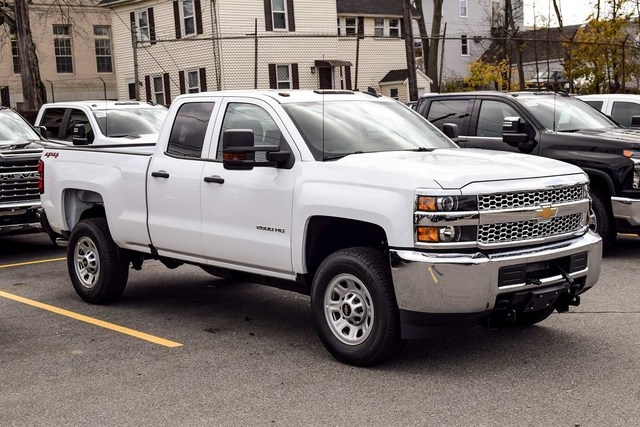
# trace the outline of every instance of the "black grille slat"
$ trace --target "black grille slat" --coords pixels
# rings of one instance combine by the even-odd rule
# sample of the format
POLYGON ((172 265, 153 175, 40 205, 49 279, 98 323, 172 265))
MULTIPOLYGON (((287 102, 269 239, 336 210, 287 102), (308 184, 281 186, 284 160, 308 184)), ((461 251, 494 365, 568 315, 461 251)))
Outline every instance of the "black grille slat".
POLYGON ((0 204, 5 204, 27 202, 37 201, 39 197, 37 172, 38 158, 26 159, 5 159, 0 162, 0 204))

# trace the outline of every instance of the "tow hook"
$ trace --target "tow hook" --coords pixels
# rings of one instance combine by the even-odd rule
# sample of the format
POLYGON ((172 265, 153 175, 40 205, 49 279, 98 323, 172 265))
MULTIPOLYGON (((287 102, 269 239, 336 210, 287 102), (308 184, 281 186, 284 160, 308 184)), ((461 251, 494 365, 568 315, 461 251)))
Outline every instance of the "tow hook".
POLYGON ((569 306, 580 306, 580 296, 576 295, 572 295, 567 293, 560 296, 554 305, 557 311, 560 313, 569 311, 569 306))

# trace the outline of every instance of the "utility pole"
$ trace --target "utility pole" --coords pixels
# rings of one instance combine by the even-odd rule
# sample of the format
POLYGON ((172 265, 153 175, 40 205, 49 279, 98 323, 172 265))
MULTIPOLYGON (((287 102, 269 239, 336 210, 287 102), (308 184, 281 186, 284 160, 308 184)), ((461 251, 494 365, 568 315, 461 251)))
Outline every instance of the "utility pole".
POLYGON ((133 20, 131 23, 131 33, 132 41, 133 57, 134 75, 135 97, 136 101, 140 101, 140 94, 139 67, 137 53, 137 44, 138 46, 137 37, 137 29, 136 24, 133 20))
POLYGON ((405 42, 405 48, 406 52, 408 76, 409 90, 409 101, 417 101, 418 97, 416 69, 414 43, 410 0, 403 0, 403 16, 404 26, 403 35, 405 42))

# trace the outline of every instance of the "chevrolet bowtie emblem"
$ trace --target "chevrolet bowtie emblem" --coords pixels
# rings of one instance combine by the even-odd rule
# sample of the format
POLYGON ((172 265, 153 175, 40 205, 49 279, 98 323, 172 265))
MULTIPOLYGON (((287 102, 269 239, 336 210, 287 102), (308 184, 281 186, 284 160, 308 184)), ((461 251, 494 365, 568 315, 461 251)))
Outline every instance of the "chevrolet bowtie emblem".
POLYGON ((540 209, 535 211, 534 217, 539 218, 542 220, 548 220, 553 217, 557 214, 557 208, 554 208, 550 206, 545 206, 540 209))

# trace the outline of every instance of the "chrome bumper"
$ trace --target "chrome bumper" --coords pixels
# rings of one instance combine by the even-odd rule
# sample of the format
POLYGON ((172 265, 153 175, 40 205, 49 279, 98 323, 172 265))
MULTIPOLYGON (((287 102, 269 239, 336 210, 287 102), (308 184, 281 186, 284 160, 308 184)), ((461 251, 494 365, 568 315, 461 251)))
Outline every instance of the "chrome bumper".
POLYGON ((613 214, 615 218, 624 219, 632 226, 640 226, 640 200, 618 197, 611 197, 611 202, 613 214))
POLYGON ((583 236, 567 241, 554 243, 539 247, 508 251, 490 254, 477 253, 472 254, 437 253, 397 250, 391 250, 392 277, 399 309, 403 311, 438 314, 456 314, 488 312, 492 310, 500 294, 524 290, 531 290, 560 283, 566 283, 566 279, 561 275, 543 278, 536 283, 523 283, 502 287, 498 286, 500 268, 521 264, 557 259, 584 252, 588 255, 587 268, 568 274, 573 279, 584 280, 583 291, 593 286, 599 279, 602 248, 601 237, 589 231, 583 236))

